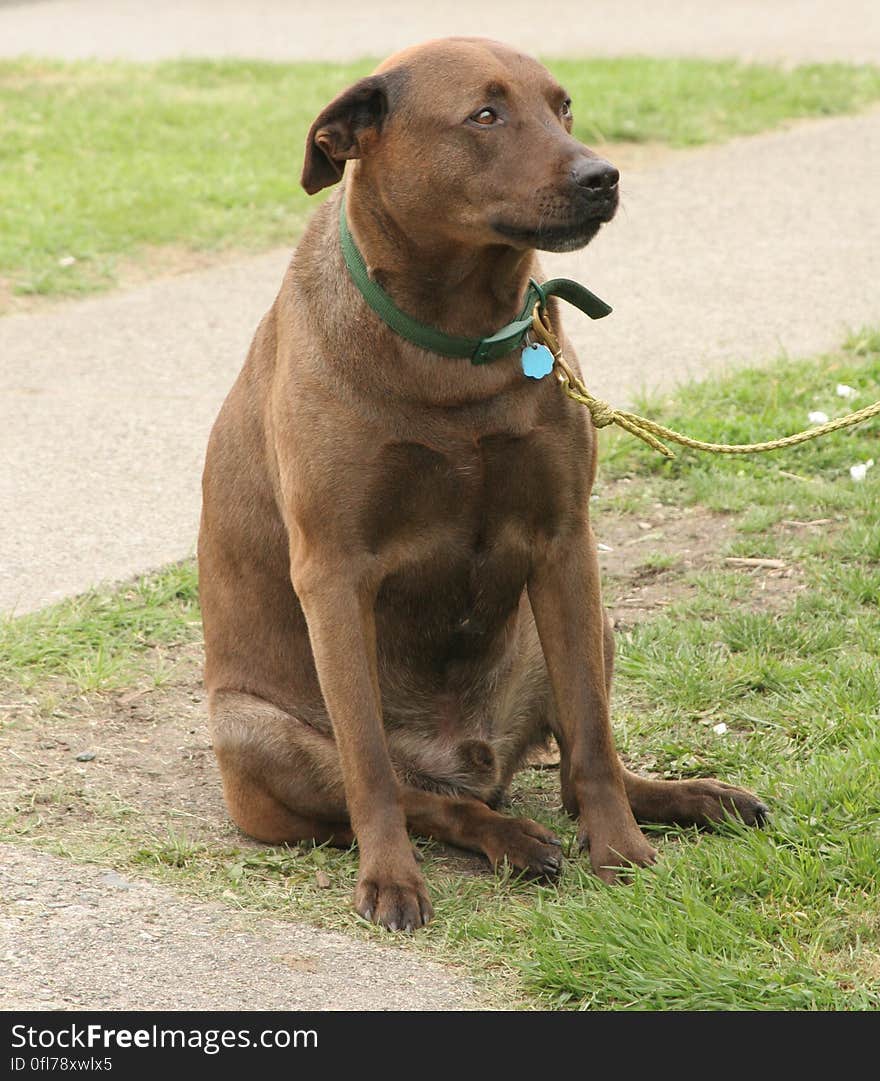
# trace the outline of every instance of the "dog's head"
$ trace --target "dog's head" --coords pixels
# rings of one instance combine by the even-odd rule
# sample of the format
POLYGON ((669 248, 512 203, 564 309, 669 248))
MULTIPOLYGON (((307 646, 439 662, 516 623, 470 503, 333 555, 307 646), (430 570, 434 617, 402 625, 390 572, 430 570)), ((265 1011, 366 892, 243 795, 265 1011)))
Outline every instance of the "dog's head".
POLYGON ((430 231, 438 237, 473 246, 505 244, 515 248, 566 251, 585 246, 617 210, 619 172, 572 136, 572 104, 566 92, 540 63, 504 45, 481 39, 450 38, 431 42, 397 53, 330 103, 314 121, 307 139, 302 185, 310 195, 341 179, 346 161, 353 159, 355 183, 367 183, 396 222, 411 236, 430 231))

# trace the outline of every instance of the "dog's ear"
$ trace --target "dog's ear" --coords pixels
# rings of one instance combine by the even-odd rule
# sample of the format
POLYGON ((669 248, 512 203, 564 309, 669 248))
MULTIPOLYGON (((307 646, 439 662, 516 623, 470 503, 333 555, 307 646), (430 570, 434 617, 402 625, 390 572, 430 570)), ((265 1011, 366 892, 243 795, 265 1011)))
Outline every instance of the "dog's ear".
POLYGON ((307 136, 304 165, 301 180, 302 187, 310 195, 338 182, 342 178, 345 161, 361 157, 371 135, 378 135, 389 109, 386 82, 384 76, 370 76, 355 83, 330 103, 314 121, 307 136))

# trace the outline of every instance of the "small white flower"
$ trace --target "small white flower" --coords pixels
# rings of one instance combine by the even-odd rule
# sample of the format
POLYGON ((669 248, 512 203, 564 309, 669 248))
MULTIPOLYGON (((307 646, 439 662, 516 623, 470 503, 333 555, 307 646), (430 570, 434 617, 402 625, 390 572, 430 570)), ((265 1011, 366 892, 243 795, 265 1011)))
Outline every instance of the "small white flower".
POLYGON ((854 388, 845 384, 837 384, 836 391, 837 396, 846 399, 852 399, 858 396, 858 391, 854 388))
POLYGON ((721 722, 715 725, 714 725, 712 729, 715 734, 719 735, 723 735, 728 731, 728 727, 725 722, 721 722))
POLYGON ((827 423, 829 419, 828 415, 822 411, 811 411, 808 415, 809 424, 818 425, 827 423))
POLYGON ((69 255, 64 257, 63 257, 58 260, 58 265, 63 268, 69 267, 73 265, 77 262, 76 257, 69 255))
POLYGON ((859 463, 850 467, 850 475, 853 480, 859 482, 865 479, 868 469, 874 466, 874 459, 870 459, 864 463, 859 463))

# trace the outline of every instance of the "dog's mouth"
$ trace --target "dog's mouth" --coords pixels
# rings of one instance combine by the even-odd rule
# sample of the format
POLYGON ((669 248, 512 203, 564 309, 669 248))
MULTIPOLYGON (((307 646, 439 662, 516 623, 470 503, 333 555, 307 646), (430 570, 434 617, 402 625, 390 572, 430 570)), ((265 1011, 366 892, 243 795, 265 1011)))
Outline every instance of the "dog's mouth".
POLYGON ((565 221, 545 221, 536 226, 515 224, 499 219, 492 220, 491 226, 497 233, 520 246, 555 252, 567 252, 584 247, 594 238, 603 224, 611 221, 617 211, 618 201, 615 195, 603 200, 593 202, 584 213, 565 221))

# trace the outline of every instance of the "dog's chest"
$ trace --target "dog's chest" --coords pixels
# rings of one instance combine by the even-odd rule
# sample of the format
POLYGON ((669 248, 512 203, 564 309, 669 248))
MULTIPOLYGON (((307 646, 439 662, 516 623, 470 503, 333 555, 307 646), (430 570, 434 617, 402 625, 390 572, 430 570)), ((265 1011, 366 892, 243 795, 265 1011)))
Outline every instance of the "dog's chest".
POLYGON ((565 463, 553 434, 541 429, 521 437, 502 433, 485 435, 467 443, 441 448, 413 441, 387 443, 377 457, 361 507, 360 521, 361 539, 368 550, 393 564, 418 562, 436 552, 438 545, 445 544, 465 557, 500 546, 521 548, 558 532, 568 509, 565 487, 565 463))
POLYGON ((532 567, 532 554, 543 536, 553 535, 561 526, 569 506, 564 481, 564 465, 550 439, 539 433, 524 437, 492 434, 451 452, 411 442, 386 445, 370 491, 363 493, 362 542, 377 556, 384 570, 376 607, 380 651, 392 666, 448 672, 466 658, 502 655, 513 631, 518 607, 532 567))

